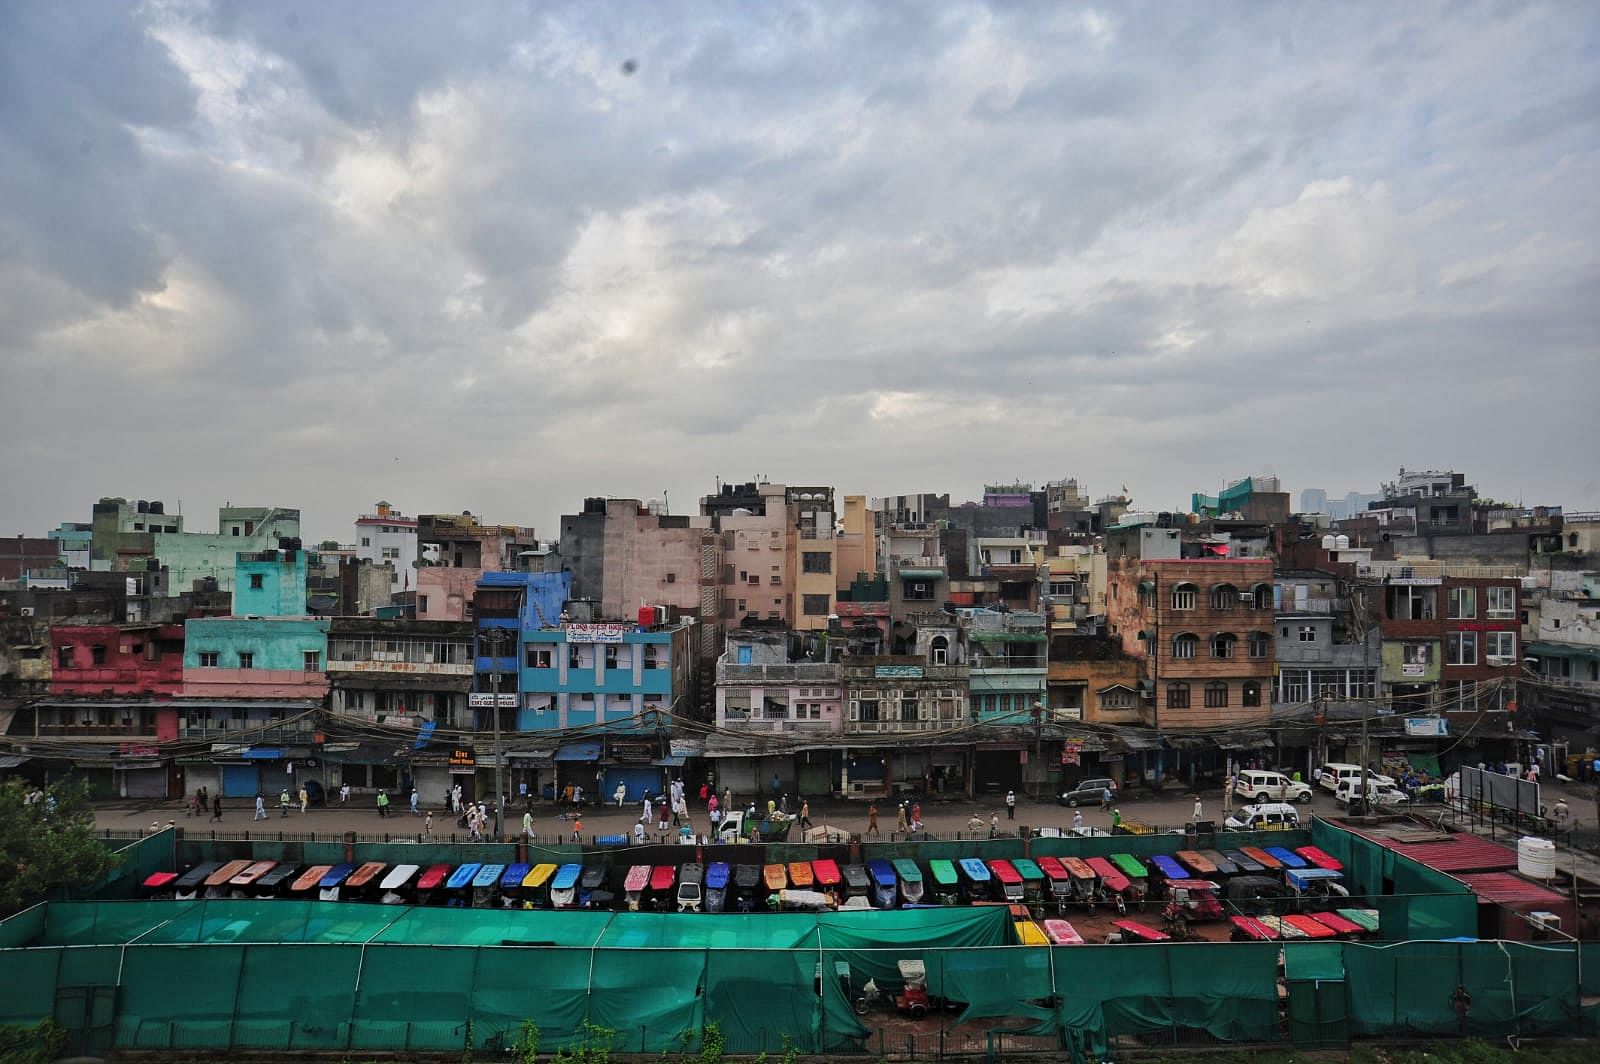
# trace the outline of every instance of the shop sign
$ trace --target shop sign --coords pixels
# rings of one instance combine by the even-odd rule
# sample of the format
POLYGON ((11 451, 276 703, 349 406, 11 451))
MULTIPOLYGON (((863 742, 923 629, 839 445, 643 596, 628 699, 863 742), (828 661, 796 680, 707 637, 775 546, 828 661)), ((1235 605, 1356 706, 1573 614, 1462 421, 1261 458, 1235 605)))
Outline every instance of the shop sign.
POLYGON ((1081 759, 1085 744, 1083 740, 1077 739, 1069 739, 1062 742, 1061 764, 1075 766, 1081 764, 1081 759))
POLYGON ((567 643, 620 643, 624 641, 624 636, 634 627, 626 624, 606 623, 572 623, 565 626, 567 643))
POLYGON ((881 679, 901 678, 920 679, 924 676, 923 666, 918 665, 879 665, 874 668, 874 678, 881 679))
POLYGON ((1405 718, 1405 728, 1407 736, 1418 737, 1445 737, 1448 733, 1448 724, 1446 719, 1441 717, 1437 718, 1405 718))
POLYGON ((474 753, 471 749, 457 748, 451 752, 447 763, 452 767, 461 767, 470 768, 475 766, 475 758, 474 753))
MULTIPOLYGON (((493 708, 496 704, 496 696, 492 693, 469 693, 469 708, 493 708)), ((515 693, 507 694, 502 693, 498 697, 498 708, 517 708, 519 696, 515 693)))

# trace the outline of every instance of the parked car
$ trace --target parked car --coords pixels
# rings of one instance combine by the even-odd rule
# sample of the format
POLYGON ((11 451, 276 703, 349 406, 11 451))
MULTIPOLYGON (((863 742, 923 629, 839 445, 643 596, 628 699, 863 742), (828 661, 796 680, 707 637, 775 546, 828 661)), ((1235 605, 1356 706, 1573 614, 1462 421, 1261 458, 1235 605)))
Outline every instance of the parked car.
POLYGON ((1343 780, 1356 778, 1361 775, 1363 769, 1359 765, 1347 763, 1327 763, 1317 769, 1316 776, 1319 786, 1331 793, 1335 793, 1343 780))
POLYGON ((1231 830, 1284 830, 1299 827, 1299 814, 1293 805, 1286 803, 1262 803, 1243 806, 1225 820, 1225 827, 1231 830))
POLYGON ((1292 801, 1302 803, 1309 803, 1313 796, 1312 788, 1308 784, 1294 780, 1280 772, 1260 770, 1245 770, 1238 773, 1234 786, 1234 794, 1256 803, 1292 801))
MULTIPOLYGON (((1397 787, 1390 777, 1374 775, 1368 778, 1367 789, 1368 800, 1379 805, 1398 805, 1410 803, 1409 797, 1397 787)), ((1335 792, 1335 801, 1342 806, 1347 806, 1360 787, 1359 779, 1343 780, 1335 792)))
POLYGON ((1118 790, 1116 782, 1108 778, 1083 779, 1060 796, 1060 802, 1071 807, 1082 805, 1110 805, 1116 800, 1118 790))

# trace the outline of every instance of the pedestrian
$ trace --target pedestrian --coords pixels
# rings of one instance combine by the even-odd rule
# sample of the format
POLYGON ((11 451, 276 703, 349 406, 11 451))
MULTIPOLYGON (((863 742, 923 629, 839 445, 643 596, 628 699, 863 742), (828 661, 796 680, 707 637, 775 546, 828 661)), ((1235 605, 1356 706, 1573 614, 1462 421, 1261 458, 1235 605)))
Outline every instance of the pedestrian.
POLYGON ((802 799, 800 814, 800 825, 803 831, 811 827, 811 821, 809 815, 809 804, 808 800, 802 799))
POLYGON ((211 821, 218 822, 222 821, 222 815, 223 809, 220 791, 212 798, 212 812, 211 821))
POLYGON ((643 845, 645 841, 646 831, 644 819, 641 817, 634 826, 633 833, 635 844, 643 845))
POLYGON ((410 810, 412 816, 420 816, 419 805, 419 792, 413 787, 410 796, 410 810))
MULTIPOLYGON (((201 791, 198 787, 190 800, 186 812, 186 817, 191 816, 199 817, 202 806, 203 799, 201 791)), ((34 804, 38 800, 30 793, 30 804, 34 804)))
POLYGON ((533 818, 530 810, 525 810, 522 819, 522 833, 524 837, 531 840, 533 836, 533 818))
POLYGON ((1121 820, 1120 809, 1113 808, 1110 815, 1111 819, 1111 829, 1114 834, 1120 826, 1121 820))
POLYGON ((980 814, 975 811, 969 819, 967 826, 968 830, 975 835, 982 830, 983 822, 980 814))
POLYGON ((720 809, 714 807, 709 810, 708 816, 711 827, 711 833, 714 839, 717 834, 721 819, 721 813, 720 809))
POLYGON ((654 812, 654 804, 650 796, 648 790, 643 800, 643 813, 642 818, 647 824, 652 821, 654 812))
POLYGON ((309 796, 307 788, 302 784, 299 789, 298 796, 300 807, 300 811, 304 814, 308 812, 309 796))
POLYGON ((1570 815, 1570 810, 1563 796, 1558 798, 1553 810, 1554 819, 1559 829, 1565 830, 1567 826, 1570 815))
POLYGON ((339 793, 341 804, 348 804, 350 793, 350 785, 346 782, 342 782, 339 793))
POLYGON ((255 813, 253 819, 258 820, 266 819, 267 815, 265 809, 264 796, 258 792, 255 801, 255 813))
POLYGON ((388 811, 389 799, 386 790, 380 790, 377 796, 376 802, 379 815, 383 818, 388 817, 388 811))
POLYGON ((702 803, 707 803, 710 798, 710 788, 708 783, 702 783, 699 792, 699 798, 702 803))
POLYGON ((583 791, 581 785, 575 785, 573 789, 573 802, 575 807, 581 807, 583 803, 583 791))
POLYGON ((581 817, 574 820, 572 832, 572 840, 575 844, 581 842, 583 828, 581 817))
POLYGON ((615 790, 613 795, 617 808, 622 809, 625 803, 627 788, 625 782, 619 782, 615 790))
POLYGON ((1075 832, 1081 831, 1085 825, 1084 817, 1081 810, 1075 810, 1073 818, 1072 827, 1075 832))
MULTIPOLYGON (((725 787, 722 796, 722 800, 721 805, 725 812, 734 809, 730 787, 725 787)), ((1600 766, 1600 759, 1597 759, 1596 764, 1600 766)), ((1600 772, 1600 767, 1597 768, 1597 772, 1600 772)))
POLYGON ((769 799, 767 803, 766 812, 766 819, 770 821, 775 817, 777 811, 776 804, 773 800, 769 799))
POLYGON ((1015 817, 1016 801, 1016 796, 1014 790, 1008 790, 1005 801, 1007 810, 1007 819, 1014 821, 1015 817))
POLYGON ((1228 812, 1232 810, 1233 791, 1235 784, 1235 778, 1231 773, 1226 776, 1224 781, 1223 804, 1223 811, 1228 812))
POLYGON ((867 836, 875 836, 881 838, 881 835, 878 824, 878 808, 875 803, 869 804, 868 819, 867 836))
POLYGON ((458 815, 462 812, 462 789, 460 783, 455 783, 451 790, 452 812, 458 815))
POLYGON ((998 813, 991 813, 989 829, 989 837, 994 840, 998 835, 998 813))
POLYGON ((720 808, 720 804, 717 796, 713 793, 707 801, 708 813, 718 813, 720 808))
POLYGON ((668 824, 670 813, 666 797, 659 803, 657 812, 658 818, 658 831, 665 832, 668 828, 668 824))
POLYGON ((897 831, 902 834, 908 833, 909 829, 907 817, 907 810, 905 805, 902 801, 897 808, 897 831))
POLYGON ((674 790, 672 805, 672 826, 677 827, 681 826, 681 813, 680 802, 674 790))
POLYGON ((526 808, 528 804, 528 783, 524 780, 519 782, 519 799, 526 808))
POLYGON ((431 809, 424 815, 424 828, 425 836, 431 837, 433 820, 431 809))
POLYGON ((1197 823, 1203 819, 1203 801, 1197 794, 1193 806, 1192 817, 1193 821, 1197 823))
POLYGON ((280 818, 288 818, 290 806, 291 801, 288 789, 286 787, 281 790, 279 801, 280 805, 280 818))

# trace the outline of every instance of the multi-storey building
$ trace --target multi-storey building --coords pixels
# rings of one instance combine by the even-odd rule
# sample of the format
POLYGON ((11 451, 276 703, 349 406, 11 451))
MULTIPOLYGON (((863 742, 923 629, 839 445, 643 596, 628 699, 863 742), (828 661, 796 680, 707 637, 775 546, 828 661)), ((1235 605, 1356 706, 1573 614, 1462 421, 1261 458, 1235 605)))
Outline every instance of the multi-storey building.
POLYGON ((837 590, 837 541, 833 489, 826 487, 790 487, 786 489, 785 502, 788 528, 785 556, 785 582, 791 589, 787 622, 795 631, 814 631, 826 629, 835 609, 837 590))
POLYGON ((483 524, 472 513, 422 515, 417 518, 418 566, 416 577, 416 618, 427 620, 471 620, 472 601, 480 577, 487 572, 526 570, 524 554, 542 549, 531 527, 483 524))
POLYGON ((940 609, 951 600, 950 570, 945 557, 940 526, 926 522, 911 521, 878 525, 878 550, 879 568, 887 580, 889 616, 902 621, 912 615, 940 609))
POLYGON ((754 506, 736 507, 721 513, 715 518, 721 537, 723 572, 721 595, 725 623, 741 624, 748 618, 783 621, 791 615, 793 587, 789 580, 786 488, 780 484, 760 483, 755 485, 758 501, 754 506))
POLYGON ((1103 636, 1052 633, 1050 640, 1047 683, 1049 716, 1052 721, 1116 725, 1137 725, 1141 723, 1140 683, 1143 674, 1141 661, 1123 653, 1120 641, 1103 636))
POLYGON ((52 696, 94 696, 140 699, 166 698, 180 693, 183 683, 184 629, 182 625, 131 625, 57 626, 50 631, 52 672, 49 683, 52 696))
POLYGON ((767 734, 838 735, 844 730, 838 664, 799 656, 796 647, 799 639, 780 627, 750 627, 731 630, 726 637, 726 649, 718 662, 715 719, 719 729, 767 734))
POLYGON ((1592 595, 1580 597, 1576 589, 1562 597, 1546 596, 1542 603, 1525 652, 1533 674, 1520 687, 1519 707, 1527 707, 1541 734, 1554 743, 1566 745, 1570 755, 1595 750, 1595 728, 1600 725, 1600 605, 1592 595))
POLYGON ((1033 721, 1035 708, 1045 703, 1048 668, 1045 624, 1043 614, 983 609, 962 609, 957 611, 968 650, 970 666, 970 703, 975 717, 981 722, 1017 724, 1033 721))
POLYGON ((296 545, 256 552, 237 554, 233 598, 233 614, 243 617, 302 617, 307 615, 307 590, 308 580, 307 553, 296 545))
POLYGON ((1281 704, 1353 702, 1376 703, 1382 698, 1378 680, 1382 670, 1381 633, 1362 610, 1353 609, 1348 587, 1337 573, 1319 570, 1278 569, 1275 574, 1274 658, 1278 666, 1272 701, 1281 704))
POLYGON ((1268 559, 1148 558, 1121 551, 1109 559, 1107 617, 1110 633, 1121 640, 1124 652, 1142 661, 1147 724, 1170 730, 1260 721, 1267 715, 1267 696, 1273 673, 1273 603, 1272 564, 1268 559))
POLYGON ((378 501, 373 513, 358 517, 355 522, 353 546, 356 557, 378 565, 392 566, 391 592, 407 591, 415 587, 415 573, 418 554, 418 521, 394 510, 387 501, 378 501))
POLYGON ((1041 568, 1042 593, 1041 604, 1051 632, 1081 635, 1094 634, 1103 626, 1106 594, 1106 557, 1103 552, 1084 546, 1062 546, 1056 554, 1047 556, 1041 568))
POLYGON ((876 531, 875 512, 867 508, 867 497, 860 495, 846 495, 843 501, 843 510, 835 552, 836 592, 845 592, 859 578, 872 579, 878 572, 876 549, 876 531))
POLYGON ((283 541, 298 541, 300 534, 300 510, 287 508, 223 506, 218 511, 218 533, 209 533, 157 531, 152 538, 153 563, 167 569, 169 585, 175 592, 192 591, 200 581, 201 586, 226 591, 234 591, 238 554, 257 553, 279 547, 283 541))

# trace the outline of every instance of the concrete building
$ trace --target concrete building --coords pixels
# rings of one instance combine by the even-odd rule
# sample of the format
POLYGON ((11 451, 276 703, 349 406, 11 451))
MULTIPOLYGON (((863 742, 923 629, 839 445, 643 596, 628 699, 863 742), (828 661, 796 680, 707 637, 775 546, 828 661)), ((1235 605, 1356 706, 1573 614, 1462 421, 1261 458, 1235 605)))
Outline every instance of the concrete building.
POLYGON ((1364 611, 1352 607, 1351 590, 1337 573, 1319 570, 1279 569, 1274 574, 1273 652, 1277 667, 1272 701, 1286 706, 1314 702, 1320 707, 1341 702, 1357 702, 1371 705, 1381 703, 1382 639, 1377 625, 1370 623, 1364 611))
POLYGON ((329 688, 325 668, 329 620, 317 618, 267 617, 192 618, 185 625, 184 675, 183 694, 185 698, 290 700, 323 700, 329 688))
POLYGON ((1103 626, 1106 605, 1106 557, 1103 551, 1083 546, 1062 546, 1053 554, 1045 557, 1041 570, 1043 585, 1041 604, 1051 633, 1093 634, 1103 626))
POLYGON ((167 513, 163 501, 135 500, 131 501, 118 497, 103 497, 92 506, 90 569, 106 571, 122 571, 134 567, 134 560, 146 558, 154 554, 154 533, 180 533, 184 531, 183 515, 176 513, 167 513))
POLYGON ((394 510, 387 501, 378 501, 373 513, 358 517, 355 522, 353 545, 356 557, 378 565, 386 564, 392 567, 391 593, 410 590, 416 587, 416 564, 418 557, 418 521, 394 510))
POLYGON ((420 620, 471 620, 471 605, 480 577, 486 572, 525 571, 530 567, 526 558, 543 549, 530 526, 484 525, 472 513, 420 515, 417 519, 418 557, 416 577, 416 617, 420 620))
POLYGON ((767 626, 733 629, 726 635, 726 649, 718 661, 716 674, 715 719, 718 729, 770 735, 837 735, 843 732, 843 715, 838 663, 807 658, 798 652, 799 640, 785 629, 767 626))
POLYGON ((300 534, 300 510, 272 507, 235 507, 230 505, 219 508, 217 533, 174 532, 160 531, 152 535, 152 562, 168 571, 169 586, 176 592, 195 590, 196 585, 230 592, 234 590, 237 554, 255 553, 280 547, 287 541, 298 541, 300 534))
POLYGON ((0 539, 0 581, 23 581, 28 573, 55 569, 61 566, 61 552, 59 543, 55 538, 18 536, 8 539, 0 539))
POLYGON ((1043 615, 1035 612, 982 609, 958 609, 957 614, 968 650, 970 670, 970 702, 974 716, 981 722, 1017 725, 1035 720, 1035 707, 1045 705, 1048 670, 1047 639, 1043 615))
POLYGON ((1124 653, 1141 660, 1147 724, 1169 730, 1258 722, 1267 716, 1267 700, 1273 674, 1273 605, 1272 562, 1267 559, 1143 558, 1113 553, 1108 562, 1108 631, 1121 641, 1124 653))
POLYGON ((1143 673, 1141 661, 1123 653, 1119 640, 1097 635, 1055 634, 1050 637, 1047 684, 1049 719, 1058 722, 1082 722, 1106 725, 1138 725, 1141 721, 1140 683, 1143 673))
POLYGON ((833 490, 827 487, 788 487, 784 496, 787 526, 785 552, 785 584, 791 589, 787 619, 789 627, 797 631, 824 631, 836 610, 837 588, 837 555, 836 520, 833 490))
POLYGON ((716 526, 721 534, 723 577, 721 591, 724 622, 734 625, 742 624, 749 618, 784 621, 791 615, 793 586, 789 582, 787 509, 785 485, 760 483, 755 486, 758 499, 757 507, 737 507, 716 515, 716 526))
POLYGON ((87 570, 91 569, 93 531, 92 523, 74 522, 62 522, 58 527, 47 533, 47 537, 57 543, 62 564, 68 569, 77 570, 87 570))
POLYGON ((237 555, 233 597, 233 614, 239 617, 307 617, 307 552, 296 548, 274 549, 256 552, 242 552, 237 555))
POLYGON ((845 591, 860 577, 871 579, 878 574, 876 543, 876 515, 867 505, 867 497, 860 495, 846 495, 843 500, 843 510, 835 549, 836 593, 845 591))
MULTIPOLYGON (((176 696, 182 690, 184 638, 183 625, 131 625, 57 626, 50 631, 51 659, 50 693, 55 696, 88 696, 153 699, 176 696)), ((176 738, 176 727, 167 738, 176 738)))
POLYGON ((939 609, 951 599, 950 571, 946 560, 940 526, 925 522, 878 523, 879 570, 887 578, 889 614, 893 619, 904 620, 913 614, 939 609))

